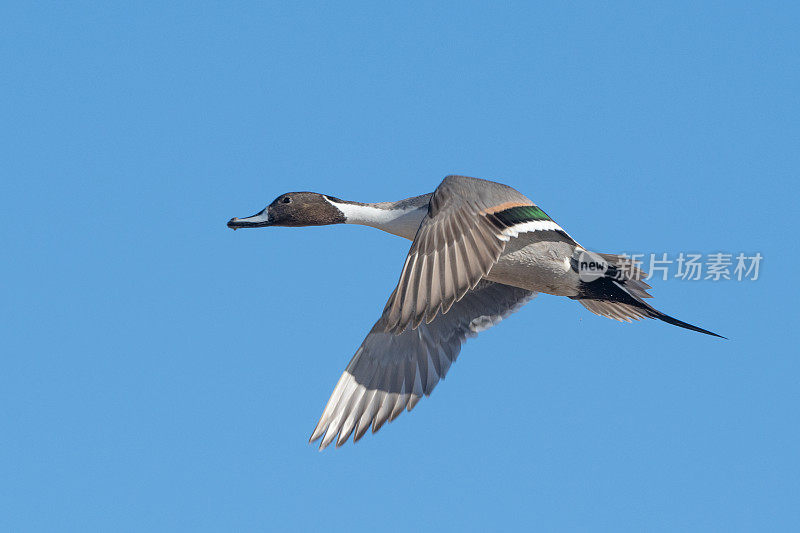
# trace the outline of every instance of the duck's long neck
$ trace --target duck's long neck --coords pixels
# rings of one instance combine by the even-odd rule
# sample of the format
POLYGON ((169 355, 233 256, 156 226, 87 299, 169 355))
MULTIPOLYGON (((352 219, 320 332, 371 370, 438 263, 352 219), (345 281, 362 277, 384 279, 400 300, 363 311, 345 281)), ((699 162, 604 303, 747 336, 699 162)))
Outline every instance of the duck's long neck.
POLYGON ((427 215, 428 204, 431 194, 427 194, 395 202, 369 203, 347 202, 327 197, 325 198, 344 214, 346 224, 358 224, 372 227, 413 241, 422 219, 427 215))

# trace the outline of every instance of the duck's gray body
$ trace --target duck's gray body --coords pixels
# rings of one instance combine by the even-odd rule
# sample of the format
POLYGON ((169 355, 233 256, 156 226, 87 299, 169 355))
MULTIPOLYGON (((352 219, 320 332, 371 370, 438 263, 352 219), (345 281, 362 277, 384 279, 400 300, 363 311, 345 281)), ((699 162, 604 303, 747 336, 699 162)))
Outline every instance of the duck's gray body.
MULTIPOLYGON (((576 245, 559 240, 542 240, 534 233, 524 233, 508 242, 496 263, 485 277, 485 279, 533 291, 560 296, 577 296, 580 279, 578 275, 570 266, 570 258, 575 254, 576 245)), ((422 222, 428 214, 428 207, 432 193, 393 202, 367 203, 344 202, 331 199, 330 201, 347 215, 347 223, 371 226, 413 241, 422 222), (397 214, 395 219, 391 214, 397 214)))
POLYGON ((533 235, 522 235, 509 243, 497 262, 486 276, 489 280, 526 289, 531 291, 560 296, 575 297, 579 292, 580 279, 577 272, 571 268, 570 259, 575 254, 576 246, 561 241, 538 241, 533 235))
POLYGON ((371 226, 412 241, 398 283, 383 312, 342 375, 310 440, 322 438, 320 449, 335 441, 338 447, 353 433, 357 441, 371 425, 373 432, 430 393, 457 356, 463 341, 508 316, 541 292, 575 299, 593 313, 621 321, 654 318, 688 329, 712 335, 718 335, 663 314, 644 302, 649 286, 642 281, 643 273, 622 256, 587 252, 532 201, 511 187, 490 181, 460 176, 447 176, 433 193, 393 202, 369 203, 352 202, 316 193, 291 193, 281 196, 256 216, 231 220, 228 227, 301 226, 345 223, 371 226), (588 277, 581 267, 586 256, 603 264, 603 269, 588 277))

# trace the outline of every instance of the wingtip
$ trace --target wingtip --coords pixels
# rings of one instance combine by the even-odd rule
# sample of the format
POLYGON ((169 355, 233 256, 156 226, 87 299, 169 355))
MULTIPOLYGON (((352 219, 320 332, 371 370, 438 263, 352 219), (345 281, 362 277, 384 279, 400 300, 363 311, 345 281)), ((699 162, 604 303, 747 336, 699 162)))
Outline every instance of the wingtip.
POLYGON ((315 428, 312 433, 309 439, 309 443, 312 443, 316 441, 321 437, 322 437, 325 432, 321 427, 322 423, 322 419, 320 421, 315 428))

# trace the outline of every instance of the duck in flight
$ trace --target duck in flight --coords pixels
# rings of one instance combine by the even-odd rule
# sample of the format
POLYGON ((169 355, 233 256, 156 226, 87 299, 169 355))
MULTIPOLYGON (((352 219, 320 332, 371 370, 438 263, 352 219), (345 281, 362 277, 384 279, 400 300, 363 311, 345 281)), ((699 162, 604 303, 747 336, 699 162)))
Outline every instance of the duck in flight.
POLYGON ((284 193, 263 210, 252 217, 231 219, 227 224, 231 229, 273 226, 315 226, 345 223, 370 226, 412 241, 397 284, 380 317, 365 338, 341 376, 309 441, 321 439, 320 450, 335 442, 340 447, 352 434, 357 442, 371 426, 373 433, 404 411, 412 409, 423 396, 428 396, 456 359, 464 340, 497 324, 541 292, 573 299, 595 314, 623 322, 651 318, 708 335, 721 336, 662 313, 647 303, 649 285, 641 279, 646 275, 625 256, 588 252, 532 201, 508 185, 464 176, 447 176, 433 193, 394 202, 359 203, 311 192, 284 193))

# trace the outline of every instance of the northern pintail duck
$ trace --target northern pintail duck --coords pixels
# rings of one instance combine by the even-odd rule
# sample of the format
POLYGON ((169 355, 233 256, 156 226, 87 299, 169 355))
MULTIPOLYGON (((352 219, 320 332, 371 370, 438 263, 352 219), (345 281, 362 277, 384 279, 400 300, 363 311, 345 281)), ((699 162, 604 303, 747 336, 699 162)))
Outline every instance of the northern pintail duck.
POLYGON ((339 380, 309 441, 321 439, 320 450, 335 441, 339 447, 352 435, 357 442, 371 425, 373 433, 406 409, 410 411, 423 396, 428 396, 455 360, 465 339, 493 326, 531 300, 539 292, 572 298, 594 313, 620 321, 653 318, 691 330, 715 336, 719 335, 670 317, 645 302, 650 286, 642 280, 644 273, 622 255, 592 253, 582 247, 532 201, 508 185, 462 176, 447 176, 433 193, 394 202, 359 203, 311 192, 284 193, 258 214, 245 218, 232 218, 227 225, 231 228, 278 226, 314 226, 344 223, 370 226, 412 241, 397 284, 380 317, 361 344, 339 380))

